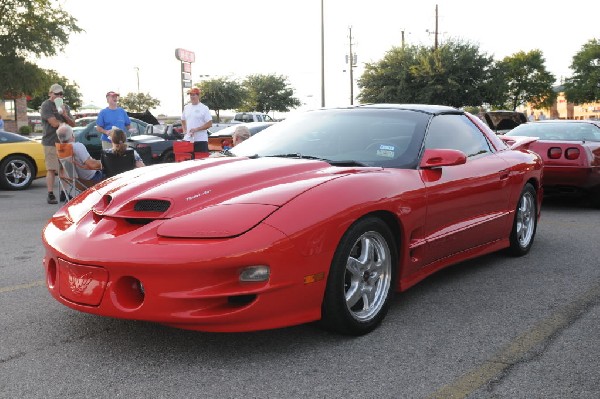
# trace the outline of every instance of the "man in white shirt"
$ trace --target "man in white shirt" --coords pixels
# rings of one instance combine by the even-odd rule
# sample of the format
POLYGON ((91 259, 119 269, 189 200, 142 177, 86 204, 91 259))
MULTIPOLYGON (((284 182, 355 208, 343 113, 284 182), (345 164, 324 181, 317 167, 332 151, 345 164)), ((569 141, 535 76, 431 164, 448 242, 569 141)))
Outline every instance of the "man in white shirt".
POLYGON ((185 133, 184 140, 194 143, 194 152, 208 152, 208 136, 207 129, 212 127, 212 117, 208 108, 208 107, 200 102, 200 96, 201 92, 199 88, 196 87, 189 90, 188 93, 190 96, 190 103, 186 104, 183 110, 182 117, 182 128, 185 133))

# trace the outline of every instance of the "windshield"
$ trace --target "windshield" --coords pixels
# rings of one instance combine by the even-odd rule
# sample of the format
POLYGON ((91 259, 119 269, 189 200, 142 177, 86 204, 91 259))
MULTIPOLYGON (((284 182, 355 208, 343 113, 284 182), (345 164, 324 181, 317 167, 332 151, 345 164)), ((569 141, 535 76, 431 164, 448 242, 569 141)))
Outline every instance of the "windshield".
POLYGON ((263 157, 274 156, 322 159, 337 164, 355 164, 369 166, 378 166, 402 168, 414 168, 430 115, 421 112, 393 109, 355 108, 311 111, 295 115, 275 124, 267 129, 234 147, 231 151, 236 156, 263 157))
POLYGON ((541 140, 572 141, 600 141, 600 128, 592 123, 564 122, 536 122, 521 125, 510 131, 506 136, 524 136, 537 137, 541 140))

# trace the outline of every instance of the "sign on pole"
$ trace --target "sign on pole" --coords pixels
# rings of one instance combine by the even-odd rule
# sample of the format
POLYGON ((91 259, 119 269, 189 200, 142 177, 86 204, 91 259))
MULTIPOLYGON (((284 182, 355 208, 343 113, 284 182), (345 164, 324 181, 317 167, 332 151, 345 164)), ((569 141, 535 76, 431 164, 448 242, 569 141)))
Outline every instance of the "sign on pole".
POLYGON ((191 63, 195 62, 195 53, 191 51, 179 48, 175 50, 175 58, 181 62, 181 79, 182 101, 182 109, 184 105, 184 89, 192 87, 191 72, 191 63))

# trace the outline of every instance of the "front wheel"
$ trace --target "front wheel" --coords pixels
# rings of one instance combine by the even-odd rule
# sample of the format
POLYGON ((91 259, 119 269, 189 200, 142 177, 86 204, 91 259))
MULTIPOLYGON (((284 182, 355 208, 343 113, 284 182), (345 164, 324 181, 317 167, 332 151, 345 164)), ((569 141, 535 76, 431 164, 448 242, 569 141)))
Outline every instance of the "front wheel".
POLYGON ((533 243, 537 226, 537 193, 531 184, 527 183, 523 189, 517 206, 510 236, 510 243, 509 252, 515 256, 521 256, 528 253, 533 243))
POLYGON ((330 269, 322 309, 321 323, 326 329, 349 335, 363 335, 375 329, 385 317, 393 291, 393 283, 395 279, 397 259, 396 245, 389 227, 381 219, 368 217, 358 221, 349 228, 342 238, 335 253, 330 269))

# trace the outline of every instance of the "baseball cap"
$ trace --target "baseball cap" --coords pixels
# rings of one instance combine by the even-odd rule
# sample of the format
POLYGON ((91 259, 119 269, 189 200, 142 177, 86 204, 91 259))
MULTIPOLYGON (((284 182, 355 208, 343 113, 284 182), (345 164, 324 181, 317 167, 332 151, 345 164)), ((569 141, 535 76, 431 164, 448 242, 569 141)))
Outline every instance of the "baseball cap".
POLYGON ((64 91, 61 85, 57 84, 52 84, 49 90, 49 92, 54 93, 60 93, 64 91))
POLYGON ((110 91, 106 93, 106 97, 116 95, 116 96, 120 96, 120 94, 114 91, 110 91))
POLYGON ((187 94, 198 94, 199 96, 200 92, 200 89, 196 87, 194 88, 192 88, 187 91, 187 94))

